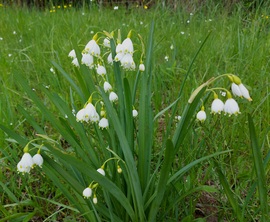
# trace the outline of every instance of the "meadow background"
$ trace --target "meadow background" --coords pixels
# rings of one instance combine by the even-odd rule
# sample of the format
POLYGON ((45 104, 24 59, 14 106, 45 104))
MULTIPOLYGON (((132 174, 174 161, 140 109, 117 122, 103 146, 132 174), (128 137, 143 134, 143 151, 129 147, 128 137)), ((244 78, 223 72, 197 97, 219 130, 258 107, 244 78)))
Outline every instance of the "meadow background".
MULTIPOLYGON (((192 139, 186 141, 185 148, 179 154, 179 164, 184 165, 198 158, 223 150, 234 150, 229 154, 218 157, 218 162, 235 199, 240 206, 247 221, 260 221, 261 216, 260 205, 269 205, 269 200, 265 203, 260 203, 259 192, 253 184, 257 179, 254 167, 247 115, 251 114, 255 127, 260 150, 263 158, 268 193, 269 195, 269 175, 270 143, 269 139, 270 107, 269 73, 270 49, 270 5, 266 3, 261 6, 251 7, 244 1, 225 6, 212 1, 207 4, 199 3, 180 5, 176 8, 160 4, 149 7, 130 5, 127 11, 125 4, 102 7, 96 4, 78 8, 61 5, 52 6, 44 9, 22 7, 0 4, 0 122, 5 131, 10 130, 25 139, 35 138, 36 133, 22 113, 26 112, 35 119, 47 134, 59 140, 66 149, 69 145, 52 129, 42 113, 35 106, 18 83, 17 75, 22 75, 34 91, 38 85, 57 94, 66 101, 70 101, 70 87, 68 83, 53 66, 52 61, 58 62, 70 75, 75 70, 67 56, 74 44, 82 47, 92 38, 94 33, 105 30, 110 32, 120 28, 123 34, 133 29, 147 40, 151 22, 155 21, 153 60, 153 88, 152 101, 156 114, 175 100, 180 86, 194 56, 207 36, 209 36, 192 67, 177 115, 181 115, 184 107, 192 91, 199 85, 214 76, 225 73, 236 73, 249 90, 253 101, 239 100, 241 115, 234 117, 211 117, 209 111, 210 103, 205 105, 209 118, 202 124, 194 125, 192 139)), ((20 144, 0 129, 0 162, 1 166, 0 181, 0 217, 0 221, 74 221, 84 221, 83 216, 71 206, 60 190, 45 176, 41 169, 30 175, 23 177, 17 173, 16 166, 22 154, 24 144, 20 144)), ((220 183, 220 178, 215 170, 215 161, 211 159, 198 165, 185 175, 184 188, 187 194, 179 205, 180 216, 188 221, 198 220, 203 221, 236 221, 235 209, 220 183)), ((167 113, 156 123, 157 143, 161 143, 164 123, 171 113, 167 113)), ((58 115, 57 110, 49 104, 48 99, 42 92, 37 92, 42 102, 58 115)))

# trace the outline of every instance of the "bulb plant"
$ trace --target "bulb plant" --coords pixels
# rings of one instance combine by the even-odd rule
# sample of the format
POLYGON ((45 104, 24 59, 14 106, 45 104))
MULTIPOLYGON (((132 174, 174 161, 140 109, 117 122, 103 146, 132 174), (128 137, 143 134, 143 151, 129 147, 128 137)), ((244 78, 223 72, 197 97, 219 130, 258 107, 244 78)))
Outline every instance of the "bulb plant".
POLYGON ((227 118, 240 114, 239 106, 233 96, 243 97, 250 101, 252 100, 247 89, 242 83, 239 77, 233 74, 225 74, 208 80, 192 92, 188 101, 181 104, 185 107, 181 116, 175 117, 188 73, 179 91, 179 95, 173 103, 163 110, 157 112, 152 108, 151 95, 153 44, 154 25, 152 24, 147 45, 142 37, 132 29, 122 42, 123 35, 120 30, 116 32, 97 32, 81 51, 76 45, 68 54, 74 67, 74 75, 67 74, 61 66, 54 62, 55 67, 71 85, 71 102, 65 102, 59 95, 43 90, 53 104, 58 108, 60 117, 56 118, 29 87, 21 76, 20 82, 30 97, 37 105, 51 125, 69 144, 70 149, 64 149, 58 141, 53 139, 34 124, 42 144, 42 158, 39 150, 37 156, 32 158, 26 145, 22 159, 18 164, 18 172, 29 173, 34 164, 41 166, 45 173, 63 193, 73 206, 89 221, 161 221, 164 216, 169 214, 174 215, 175 206, 181 199, 181 190, 178 185, 182 180, 184 174, 197 164, 216 156, 231 152, 227 150, 210 154, 194 161, 183 167, 178 167, 176 157, 182 147, 186 136, 191 130, 196 119, 203 124, 207 118, 207 110, 210 108, 212 115, 225 113, 227 118), (162 139, 161 149, 156 153, 156 147, 155 123, 165 112, 169 112, 170 108, 172 114, 166 126, 166 131, 162 139), (216 82, 221 78, 228 78, 232 83, 231 90, 223 87, 215 87, 216 82), (226 92, 227 100, 223 102, 218 96, 218 91, 226 92), (211 92, 215 96, 211 104, 207 104, 207 99, 211 92))

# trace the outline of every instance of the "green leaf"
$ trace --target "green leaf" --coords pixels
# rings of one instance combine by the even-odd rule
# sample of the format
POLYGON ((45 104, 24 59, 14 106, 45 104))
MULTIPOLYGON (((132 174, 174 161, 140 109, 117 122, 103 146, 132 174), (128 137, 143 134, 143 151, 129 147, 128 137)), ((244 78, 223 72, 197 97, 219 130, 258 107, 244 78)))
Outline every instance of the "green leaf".
POLYGON ((257 138, 254 124, 251 115, 249 114, 248 116, 249 128, 251 144, 254 165, 258 183, 258 187, 260 204, 261 213, 262 213, 261 221, 268 221, 269 219, 268 204, 267 200, 268 194, 266 180, 266 175, 265 170, 263 164, 262 156, 258 142, 257 138))
POLYGON ((167 140, 165 153, 164 162, 162 165, 160 174, 160 178, 157 187, 156 192, 156 196, 154 200, 151 205, 148 222, 149 221, 154 221, 158 218, 156 218, 159 207, 163 199, 166 188, 169 175, 174 157, 174 146, 171 140, 167 140))

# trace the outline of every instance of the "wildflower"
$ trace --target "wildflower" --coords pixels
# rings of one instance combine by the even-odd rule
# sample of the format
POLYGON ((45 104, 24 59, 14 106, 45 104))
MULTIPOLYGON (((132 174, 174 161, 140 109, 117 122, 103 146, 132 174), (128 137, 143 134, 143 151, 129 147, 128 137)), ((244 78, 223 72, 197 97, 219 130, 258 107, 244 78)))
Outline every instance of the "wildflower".
POLYGON ((102 128, 107 128, 109 125, 108 118, 107 120, 104 116, 99 122, 99 127, 102 128))
POLYGON ((135 68, 135 64, 133 58, 131 54, 125 54, 120 61, 121 63, 121 65, 124 69, 129 70, 134 70, 135 68))
POLYGON ((85 106, 84 121, 88 122, 89 120, 93 122, 95 122, 99 121, 99 116, 94 105, 92 103, 88 103, 86 107, 85 106))
POLYGON ((234 114, 236 115, 240 113, 239 107, 236 101, 232 98, 230 93, 228 93, 228 98, 226 102, 225 101, 224 110, 225 114, 229 114, 230 117, 233 113, 234 114))
POLYGON ((200 122, 204 122, 206 119, 206 114, 204 110, 204 109, 203 105, 201 109, 197 114, 196 117, 200 122))
POLYGON ((83 192, 83 197, 87 199, 92 196, 92 189, 89 187, 88 187, 84 189, 83 192))
POLYGON ((115 92, 111 92, 109 96, 109 100, 112 102, 114 102, 118 100, 118 96, 117 95, 115 92))
MULTIPOLYGON (((84 52, 96 57, 100 56, 100 48, 95 39, 93 39, 89 41, 85 47, 84 52)), ((93 38, 96 38, 96 34, 93 38)))
POLYGON ((224 109, 224 105, 223 101, 219 99, 216 93, 214 93, 214 99, 211 106, 211 113, 215 113, 214 114, 218 113, 220 114, 224 109))
POLYGON ((95 204, 99 203, 98 202, 96 195, 94 195, 93 199, 93 203, 95 204))
POLYGON ((97 173, 98 171, 101 175, 105 176, 105 172, 103 168, 102 167, 98 169, 97 168, 97 173))
POLYGON ((232 81, 232 85, 231 87, 232 91, 235 96, 243 97, 250 101, 252 101, 251 96, 250 98, 249 92, 246 87, 242 84, 240 78, 238 76, 234 75, 228 75, 229 79, 232 81))
POLYGON ((133 55, 134 50, 132 40, 130 38, 126 38, 122 43, 123 51, 126 55, 126 53, 133 55))
POLYGON ((33 163, 38 166, 41 167, 42 167, 43 162, 43 158, 40 154, 40 151, 38 151, 38 153, 33 156, 33 163))
POLYGON ((245 86, 241 83, 241 84, 238 85, 239 88, 244 98, 245 98, 250 101, 252 101, 252 99, 249 94, 249 92, 245 86))
POLYGON ((109 64, 113 64, 112 53, 110 53, 107 58, 108 65, 109 64))
POLYGON ((114 10, 118 10, 118 6, 114 6, 114 10))
POLYGON ((22 157, 18 164, 17 163, 17 168, 18 172, 27 173, 29 173, 34 164, 32 157, 28 152, 25 152, 22 157))
POLYGON ((145 65, 141 63, 139 66, 139 70, 142 72, 145 71, 145 65))
POLYGON ((103 43, 104 46, 110 48, 110 42, 109 38, 104 38, 103 43))
POLYGON ((84 108, 80 110, 79 110, 76 115, 76 119, 79 123, 80 122, 84 121, 85 115, 85 109, 84 108))
POLYGON ((70 51, 68 55, 68 57, 73 58, 73 59, 76 58, 76 54, 74 49, 70 51))
POLYGON ((110 84, 110 82, 109 84, 106 80, 103 85, 104 91, 107 92, 111 90, 112 90, 112 86, 110 84))
POLYGON ((174 117, 176 118, 175 119, 179 121, 181 120, 181 116, 179 115, 174 117))
POLYGON ((133 109, 132 112, 133 117, 137 117, 138 115, 138 111, 135 109, 133 109))
POLYGON ((72 64, 77 67, 79 67, 79 63, 77 58, 75 58, 72 60, 72 64))
POLYGON ((96 70, 98 75, 106 75, 106 70, 104 66, 100 65, 99 64, 96 70))
POLYGON ((82 61, 81 59, 82 64, 84 64, 90 68, 93 68, 94 63, 94 59, 92 55, 88 54, 82 54, 82 61))

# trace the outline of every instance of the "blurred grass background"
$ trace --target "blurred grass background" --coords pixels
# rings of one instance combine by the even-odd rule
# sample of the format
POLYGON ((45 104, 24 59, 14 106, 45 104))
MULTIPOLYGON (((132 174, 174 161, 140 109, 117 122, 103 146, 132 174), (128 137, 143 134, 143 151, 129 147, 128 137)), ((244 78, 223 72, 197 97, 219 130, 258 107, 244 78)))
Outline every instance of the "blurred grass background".
MULTIPOLYGON (((78 7, 70 6, 64 7, 65 3, 52 4, 41 10, 35 7, 18 6, 13 0, 13 6, 2 0, 0 8, 0 123, 6 127, 14 130, 24 138, 34 137, 35 133, 21 114, 23 108, 38 121, 48 134, 53 135, 53 131, 43 117, 16 82, 16 75, 23 74, 34 91, 36 85, 42 85, 49 90, 53 91, 69 102, 69 84, 54 70, 51 61, 57 61, 69 74, 75 71, 67 56, 74 43, 82 48, 98 30, 114 31, 120 28, 123 34, 132 29, 147 38, 151 21, 155 19, 155 29, 153 95, 152 102, 157 112, 175 100, 179 87, 193 57, 203 41, 210 32, 210 36, 195 62, 179 109, 179 116, 193 89, 211 77, 226 73, 237 73, 249 90, 253 99, 252 104, 242 99, 239 103, 242 114, 234 118, 225 118, 211 117, 207 108, 208 118, 203 126, 196 126, 191 139, 187 141, 187 145, 179 155, 182 159, 181 164, 186 164, 197 158, 218 150, 234 149, 232 154, 218 160, 226 173, 226 177, 234 193, 241 200, 247 196, 255 174, 252 161, 247 120, 247 114, 251 112, 257 131, 263 156, 268 160, 270 147, 269 136, 270 110, 269 91, 270 23, 269 4, 261 1, 232 1, 229 5, 220 4, 220 1, 211 1, 204 5, 201 1, 178 4, 163 4, 163 0, 147 7, 137 7, 137 3, 130 4, 128 8, 122 3, 112 3, 101 8, 96 2, 78 7)), ((24 218, 34 221, 83 221, 60 193, 42 173, 21 178, 16 172, 16 165, 22 153, 22 147, 0 131, 0 161, 2 170, 0 176, 1 206, 0 215, 17 215, 17 222, 24 218)), ((192 215, 201 210, 203 217, 232 221, 233 212, 221 188, 220 193, 203 195, 200 193, 187 197, 180 208, 183 215, 192 215), (198 207, 200 203, 204 207, 198 207)), ((190 190, 199 185, 210 184, 218 188, 219 184, 214 168, 214 162, 209 162, 200 167, 194 168, 187 177, 183 189, 190 190)), ((247 205, 246 217, 254 221, 260 216, 256 212, 258 203, 256 199, 247 205)), ((40 99, 47 105, 47 99, 40 93, 40 99)), ((162 121, 156 130, 162 132, 162 121)), ((270 166, 266 165, 266 174, 270 166)), ((228 88, 229 83, 223 82, 228 88)))

